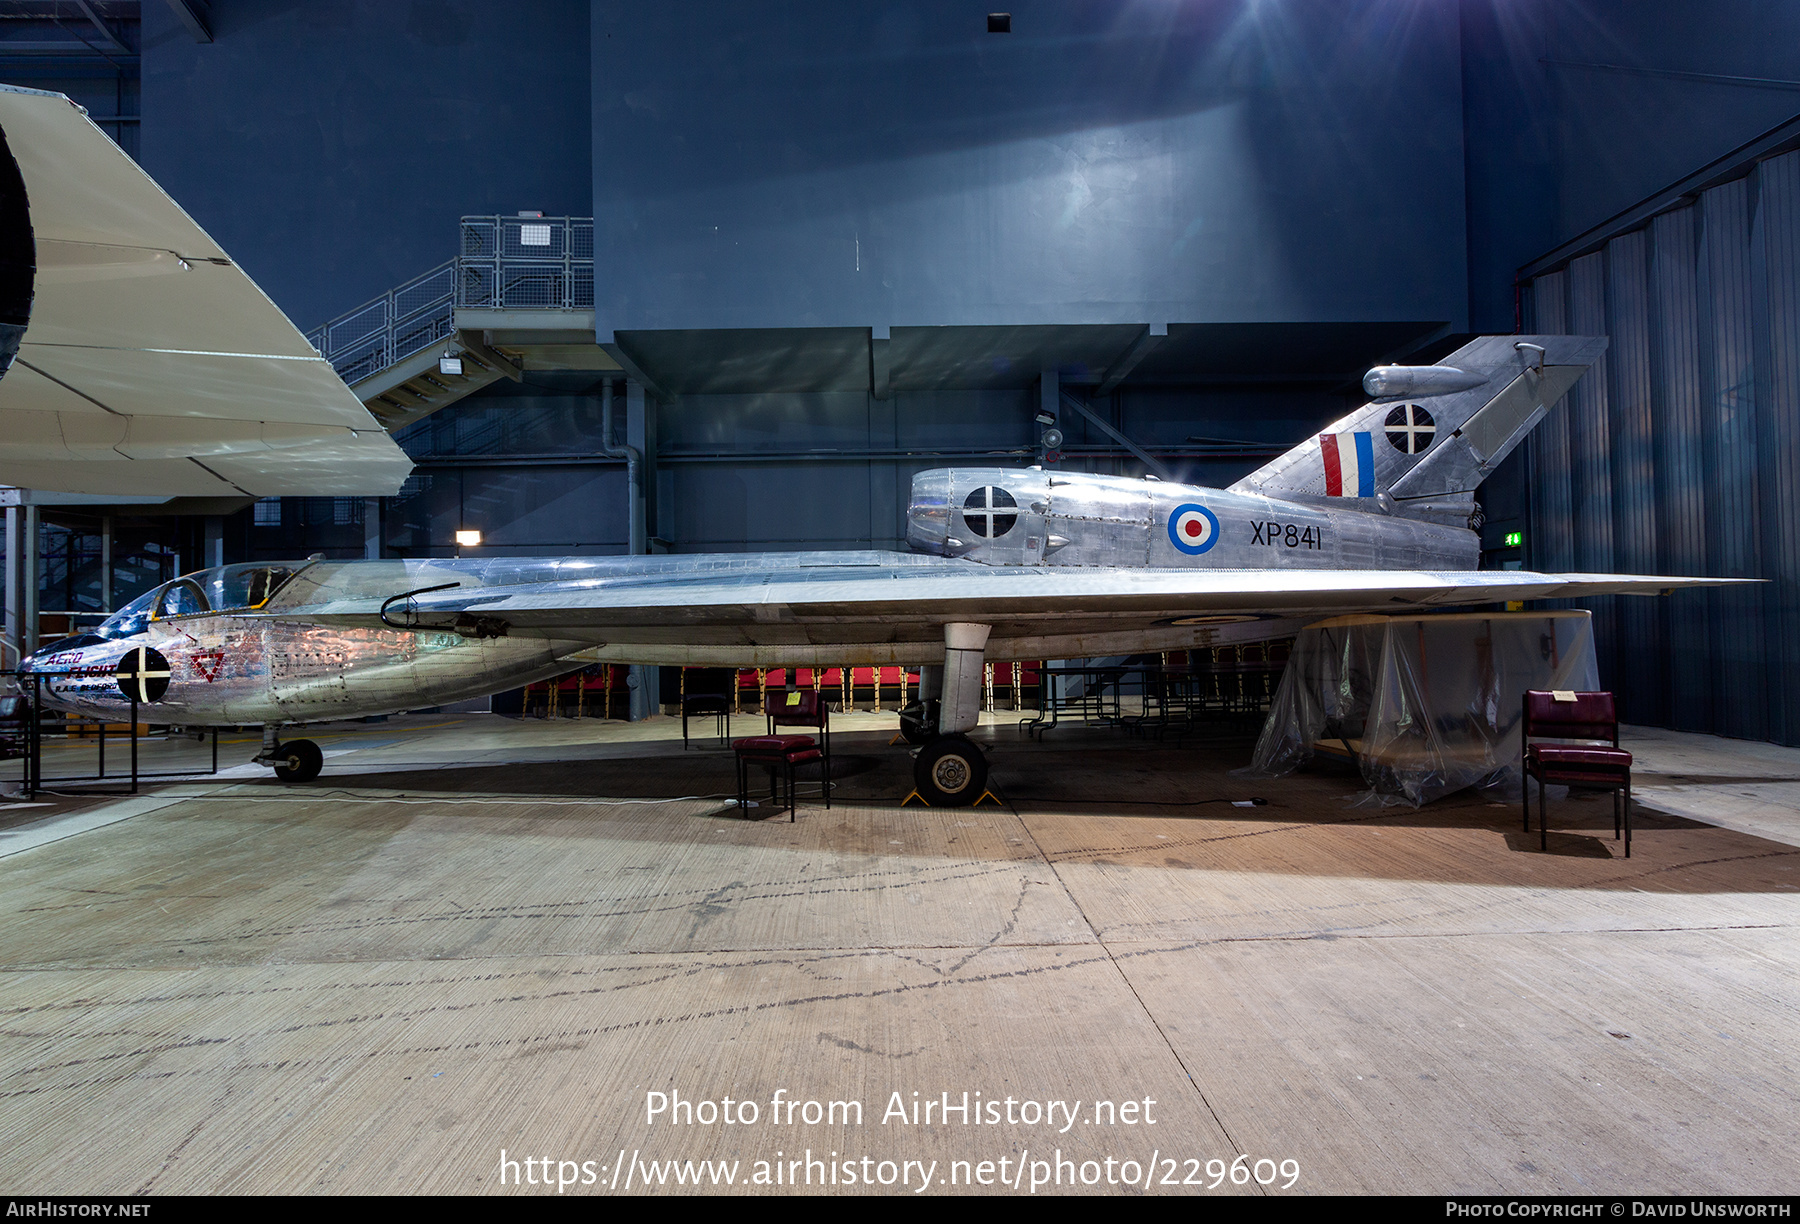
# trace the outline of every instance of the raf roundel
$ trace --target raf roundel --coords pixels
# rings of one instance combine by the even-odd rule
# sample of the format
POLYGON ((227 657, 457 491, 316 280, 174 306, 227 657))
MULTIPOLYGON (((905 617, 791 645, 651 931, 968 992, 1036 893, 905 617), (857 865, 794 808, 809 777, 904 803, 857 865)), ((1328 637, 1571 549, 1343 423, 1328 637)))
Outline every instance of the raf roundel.
POLYGON ((1220 532, 1218 520, 1212 512, 1203 506, 1189 503, 1176 507, 1168 522, 1169 539, 1180 552, 1190 555, 1200 555, 1210 550, 1218 540, 1220 532))

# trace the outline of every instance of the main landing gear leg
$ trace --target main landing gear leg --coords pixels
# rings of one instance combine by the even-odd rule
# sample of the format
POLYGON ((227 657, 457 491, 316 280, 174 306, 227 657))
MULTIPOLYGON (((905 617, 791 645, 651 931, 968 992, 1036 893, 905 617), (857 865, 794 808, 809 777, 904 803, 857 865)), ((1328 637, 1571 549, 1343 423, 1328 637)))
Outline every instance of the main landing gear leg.
POLYGON ((900 733, 906 742, 915 746, 927 744, 936 736, 943 686, 944 669, 942 665, 922 665, 916 701, 903 706, 899 711, 900 733))
POLYGON ((946 650, 935 735, 920 749, 915 759, 914 778, 918 794, 932 806, 958 807, 971 805, 985 792, 988 767, 982 751, 963 734, 978 725, 983 681, 984 652, 990 626, 955 622, 945 626, 946 650))
POLYGON ((254 758, 254 762, 273 766, 276 777, 285 782, 306 782, 316 778, 322 770, 322 752, 315 742, 303 739, 287 741, 279 740, 279 727, 273 724, 264 725, 262 751, 254 758))

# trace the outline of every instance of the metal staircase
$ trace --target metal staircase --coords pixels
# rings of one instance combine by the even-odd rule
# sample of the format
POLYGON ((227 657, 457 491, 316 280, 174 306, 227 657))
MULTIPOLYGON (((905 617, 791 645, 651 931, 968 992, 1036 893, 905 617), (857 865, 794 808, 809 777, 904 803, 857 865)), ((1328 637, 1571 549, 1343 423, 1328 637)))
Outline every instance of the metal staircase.
POLYGON ((522 216, 465 216, 460 223, 460 255, 308 333, 307 338, 391 433, 500 379, 520 380, 526 369, 614 371, 620 368, 597 344, 594 329, 593 218, 522 216))

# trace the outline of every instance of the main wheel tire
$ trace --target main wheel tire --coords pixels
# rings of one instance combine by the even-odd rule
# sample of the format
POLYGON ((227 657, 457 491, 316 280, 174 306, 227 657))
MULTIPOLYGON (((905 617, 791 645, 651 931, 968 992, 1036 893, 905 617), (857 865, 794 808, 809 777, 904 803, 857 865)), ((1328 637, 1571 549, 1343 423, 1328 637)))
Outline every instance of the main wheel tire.
POLYGON ((284 782, 306 782, 318 777, 322 769, 322 751, 313 741, 305 740, 282 742, 277 751, 278 762, 274 768, 275 775, 284 782))
POLYGON ((971 806, 984 791, 988 770, 986 758, 978 747, 961 735, 953 734, 939 737, 921 749, 915 760, 914 772, 916 789, 929 805, 943 807, 971 806))

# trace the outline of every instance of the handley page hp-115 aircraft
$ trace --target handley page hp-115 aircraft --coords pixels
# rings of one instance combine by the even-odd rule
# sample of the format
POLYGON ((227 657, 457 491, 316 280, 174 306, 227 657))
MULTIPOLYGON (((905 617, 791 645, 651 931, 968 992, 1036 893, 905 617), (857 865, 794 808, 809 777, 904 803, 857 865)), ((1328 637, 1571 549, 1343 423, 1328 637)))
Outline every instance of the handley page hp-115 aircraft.
POLYGON ((265 725, 264 761, 290 781, 316 777, 322 757, 310 740, 278 740, 281 726, 437 705, 547 678, 568 669, 568 656, 628 663, 714 666, 911 664, 922 667, 915 782, 933 804, 968 804, 984 789, 986 759, 965 734, 977 724, 984 661, 1090 657, 1193 647, 1270 635, 1255 616, 1301 617, 1617 593, 1653 594, 1719 580, 1477 570, 1474 489, 1606 348, 1604 337, 1507 336, 1478 338, 1435 367, 1377 367, 1364 381, 1372 401, 1227 489, 1034 469, 942 469, 915 476, 908 513, 909 552, 838 552, 548 559, 331 561, 229 566, 179 578, 139 598, 90 634, 44 647, 26 666, 43 674, 45 700, 70 711, 116 718, 133 699, 151 716, 186 725, 265 725))
MULTIPOLYGON (((1371 402, 1226 490, 1034 469, 948 469, 915 476, 907 520, 911 551, 555 559, 326 561, 227 566, 175 579, 134 601, 91 633, 49 645, 24 662, 50 705, 111 719, 129 712, 190 726, 262 724, 262 760, 290 781, 317 776, 322 755, 311 741, 279 739, 284 726, 442 704, 550 677, 582 659, 670 665, 920 665, 922 701, 905 726, 920 747, 914 780, 932 803, 970 803, 984 788, 986 760, 964 733, 976 726, 985 661, 1115 655, 1269 637, 1278 627, 1259 619, 1667 590, 1711 579, 1477 571, 1474 489, 1606 348, 1602 337, 1482 337, 1434 367, 1378 367, 1364 380, 1371 402)), ((134 495, 392 494, 410 466, 400 450, 291 324, 207 235, 64 96, 0 86, 0 470, 0 479, 65 491, 134 495)))

